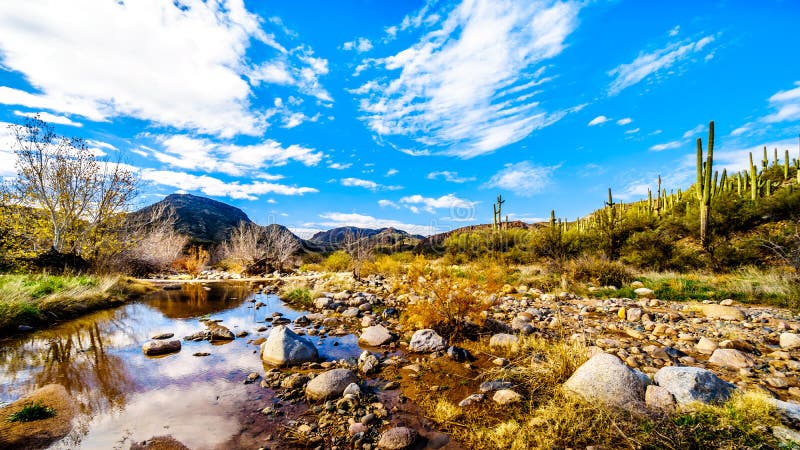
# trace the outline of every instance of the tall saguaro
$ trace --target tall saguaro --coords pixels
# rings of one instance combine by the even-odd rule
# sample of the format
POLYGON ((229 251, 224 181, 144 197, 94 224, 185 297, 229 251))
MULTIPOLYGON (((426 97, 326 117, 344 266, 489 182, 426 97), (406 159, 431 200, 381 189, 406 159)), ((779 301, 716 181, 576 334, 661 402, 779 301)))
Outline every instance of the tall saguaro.
POLYGON ((700 239, 702 247, 707 249, 709 240, 708 231, 708 222, 714 185, 712 187, 713 159, 714 135, 714 123, 712 120, 709 124, 708 146, 705 164, 703 161, 703 150, 701 138, 697 138, 697 171, 696 196, 699 202, 700 216, 700 239))

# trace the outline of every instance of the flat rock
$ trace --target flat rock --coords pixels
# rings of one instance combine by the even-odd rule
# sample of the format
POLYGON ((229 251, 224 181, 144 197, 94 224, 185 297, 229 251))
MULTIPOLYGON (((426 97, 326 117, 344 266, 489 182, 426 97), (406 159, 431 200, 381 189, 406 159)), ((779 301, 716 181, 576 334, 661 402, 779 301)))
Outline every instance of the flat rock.
POLYGON ((181 350, 181 340, 155 340, 146 342, 142 347, 144 354, 148 356, 152 356, 161 355, 178 352, 181 350))
POLYGON ((785 332, 780 334, 780 345, 782 349, 790 350, 800 348, 800 334, 785 332))
POLYGON ((394 337, 383 325, 375 325, 364 328, 359 338, 359 341, 371 346, 380 346, 388 343, 392 341, 394 337))
POLYGON ((671 393, 678 404, 685 404, 697 401, 704 403, 720 403, 728 399, 733 391, 734 386, 721 379, 709 370, 695 367, 687 367, 667 366, 660 369, 655 375, 654 379, 657 384, 671 393))
POLYGON ((402 450, 411 447, 417 439, 418 434, 415 430, 405 427, 394 427, 396 428, 391 428, 382 433, 378 442, 378 448, 384 450, 402 450))
POLYGON ((77 410, 74 401, 67 391, 62 385, 50 384, 40 388, 12 403, 0 408, 0 448, 14 449, 43 448, 69 434, 73 427, 72 422, 77 410), (52 417, 45 419, 28 422, 10 422, 5 418, 19 411, 29 402, 40 402, 43 406, 53 408, 56 414, 52 417))
POLYGON ((439 335, 432 329, 422 329, 415 332, 412 336, 409 346, 409 350, 413 352, 432 352, 445 350, 447 345, 445 339, 439 335))
POLYGON ((319 357, 318 352, 314 344, 304 337, 298 335, 285 326, 277 326, 270 333, 266 341, 262 343, 260 349, 262 361, 269 364, 281 366, 285 366, 298 365, 303 363, 316 361, 319 357))
POLYGON ((189 448, 171 436, 157 436, 142 442, 136 442, 131 445, 130 450, 189 450, 189 448))
POLYGON ((358 378, 351 370, 345 369, 332 369, 318 375, 306 384, 305 392, 308 399, 314 401, 329 399, 340 396, 350 383, 358 383, 358 378))
POLYGON ((518 336, 511 334, 503 333, 499 333, 494 335, 490 338, 489 345, 491 347, 504 347, 509 348, 518 345, 519 341, 518 336))
POLYGON ((754 363, 753 359, 741 351, 734 349, 716 349, 709 359, 709 363, 713 364, 720 367, 732 369, 739 369, 753 367, 754 363))
POLYGON ((568 380, 563 385, 566 390, 577 394, 590 401, 597 400, 609 405, 628 409, 632 408, 637 409, 644 404, 646 386, 650 384, 647 376, 626 366, 618 357, 607 353, 598 353, 578 368, 568 380))
POLYGON ((174 333, 162 333, 154 335, 150 338, 153 340, 160 340, 169 339, 173 337, 174 337, 174 333))
POLYGON ((715 304, 706 304, 701 306, 701 310, 706 317, 713 319, 736 321, 740 321, 745 319, 743 312, 739 309, 735 307, 715 304))

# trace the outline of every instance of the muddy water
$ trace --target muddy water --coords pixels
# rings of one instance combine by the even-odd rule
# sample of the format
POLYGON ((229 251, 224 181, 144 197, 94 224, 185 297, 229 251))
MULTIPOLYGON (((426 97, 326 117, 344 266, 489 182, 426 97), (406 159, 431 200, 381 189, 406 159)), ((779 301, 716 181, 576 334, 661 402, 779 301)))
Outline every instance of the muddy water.
MULTIPOLYGON (((49 447, 55 449, 127 449, 132 442, 168 434, 194 449, 237 448, 258 448, 281 425, 257 412, 272 401, 271 391, 261 388, 257 383, 246 385, 242 383, 249 372, 265 373, 256 347, 246 341, 269 334, 255 332, 274 311, 292 320, 304 313, 291 309, 274 295, 254 294, 252 286, 244 284, 185 284, 180 291, 159 291, 139 302, 99 312, 21 337, 0 340, 0 404, 13 401, 36 388, 53 382, 64 385, 81 407, 73 433, 49 447), (251 335, 220 345, 207 342, 184 342, 180 353, 157 358, 144 357, 140 347, 153 335, 171 331, 177 339, 206 328, 198 318, 218 319, 234 332, 248 331, 251 335), (252 299, 268 305, 255 311, 252 299), (211 356, 195 357, 196 352, 208 352, 211 356)), ((354 335, 313 339, 325 360, 355 357, 361 352, 354 335)), ((286 417, 301 412, 302 404, 285 408, 286 417)))

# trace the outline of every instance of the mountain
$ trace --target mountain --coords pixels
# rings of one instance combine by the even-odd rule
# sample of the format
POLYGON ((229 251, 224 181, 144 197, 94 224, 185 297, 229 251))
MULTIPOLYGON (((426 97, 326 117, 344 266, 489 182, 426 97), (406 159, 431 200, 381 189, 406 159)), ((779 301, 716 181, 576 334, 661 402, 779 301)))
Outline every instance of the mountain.
POLYGON ((411 235, 405 231, 392 228, 369 229, 350 226, 346 226, 316 233, 311 237, 310 242, 321 243, 332 245, 338 248, 343 248, 349 236, 369 248, 374 249, 378 252, 388 253, 393 252, 410 250, 414 248, 420 240, 425 238, 420 235, 411 235))
MULTIPOLYGON (((490 224, 480 224, 476 225, 467 226, 441 233, 424 237, 419 241, 414 250, 420 252, 443 251, 443 246, 446 239, 451 235, 487 229, 491 229, 494 225, 490 224)), ((541 224, 529 224, 518 220, 516 221, 504 222, 503 226, 508 229, 528 229, 541 224)))
POLYGON ((230 231, 241 222, 252 223, 248 216, 238 208, 209 198, 186 194, 171 194, 159 202, 141 209, 131 214, 132 220, 146 215, 153 209, 163 205, 173 209, 177 217, 175 228, 182 233, 188 235, 194 242, 202 244, 220 242, 228 238, 230 231))

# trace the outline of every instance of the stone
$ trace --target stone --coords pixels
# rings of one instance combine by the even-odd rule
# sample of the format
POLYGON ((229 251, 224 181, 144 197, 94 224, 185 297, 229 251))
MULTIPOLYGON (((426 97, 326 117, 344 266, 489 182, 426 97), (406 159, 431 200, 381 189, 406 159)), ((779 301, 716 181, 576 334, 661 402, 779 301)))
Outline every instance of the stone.
POLYGON ((454 361, 458 362, 462 362, 469 361, 473 359, 473 357, 468 350, 459 347, 453 346, 449 346, 446 351, 447 356, 454 361))
POLYGON ((627 310, 626 316, 628 321, 633 322, 637 322, 641 319, 642 315, 643 312, 641 308, 632 308, 627 310))
POLYGON ((718 349, 714 351, 709 359, 709 363, 725 368, 734 369, 739 369, 753 367, 755 363, 754 363, 753 359, 746 354, 736 349, 718 349))
POLYGON ((654 291, 651 289, 644 287, 639 287, 634 290, 634 293, 641 297, 648 298, 652 298, 654 295, 654 291))
POLYGON ((482 394, 475 393, 470 395, 459 402, 458 405, 460 407, 466 407, 478 403, 485 401, 486 395, 482 394))
POLYGON ((725 299, 720 302, 720 305, 725 306, 732 306, 734 303, 735 302, 731 299, 725 299))
POLYGON ((179 352, 181 349, 181 340, 155 340, 146 342, 143 346, 142 349, 145 355, 150 356, 162 355, 172 353, 179 352))
POLYGON ((219 324, 215 322, 206 322, 206 325, 210 333, 210 341, 221 341, 234 340, 235 336, 233 332, 226 327, 219 324))
POLYGON ((745 319, 745 317, 742 311, 736 307, 713 304, 705 304, 707 305, 702 305, 701 310, 706 317, 710 319, 737 321, 741 321, 745 319))
POLYGON ((170 338, 174 337, 174 333, 161 333, 151 337, 152 340, 161 340, 170 339, 170 338))
MULTIPOLYGON (((785 444, 794 444, 800 443, 800 432, 793 430, 783 426, 773 426, 772 429, 772 433, 774 437, 780 441, 785 444)), ((793 448, 789 445, 787 445, 786 448, 793 448)))
POLYGON ((374 325, 363 329, 362 333, 359 338, 359 341, 368 345, 377 347, 378 346, 384 345, 392 341, 395 337, 383 325, 374 325))
POLYGON ((361 312, 358 307, 350 307, 345 310, 342 314, 343 317, 358 317, 361 312))
POLYGON ((384 450, 403 450, 412 446, 417 439, 418 434, 415 430, 405 427, 395 427, 389 429, 382 433, 378 442, 378 448, 384 450))
POLYGON ((63 386, 56 384, 48 384, 13 402, 0 408, 0 448, 12 449, 43 448, 69 434, 73 427, 73 419, 77 411, 76 403, 63 386), (56 413, 54 417, 28 422, 11 422, 7 420, 8 416, 20 411, 27 403, 40 402, 43 406, 53 408, 56 413))
POLYGON ((316 361, 319 357, 318 352, 314 344, 307 339, 296 334, 285 326, 277 326, 270 333, 266 341, 261 344, 260 351, 262 361, 269 364, 281 366, 287 366, 298 365, 303 363, 316 361))
POLYGON ((409 350, 413 352, 432 352, 445 350, 447 345, 445 339, 439 335, 432 329, 422 329, 415 332, 412 336, 409 346, 409 350))
POLYGON ((351 383, 344 389, 343 394, 344 395, 352 395, 357 396, 361 395, 361 390, 357 383, 351 383))
POLYGON ((701 337, 695 346, 696 351, 703 354, 712 354, 718 347, 717 342, 711 339, 705 337, 701 337))
POLYGON ((348 427, 348 431, 351 436, 360 433, 365 433, 368 431, 368 427, 365 425, 359 422, 355 422, 348 427))
POLYGON ((512 387, 512 383, 507 381, 495 380, 490 381, 482 382, 479 388, 480 392, 485 393, 504 389, 508 389, 512 387))
POLYGON ((779 340, 781 348, 789 350, 800 348, 800 334, 785 332, 781 334, 779 340))
POLYGON ((496 391, 492 398, 493 401, 501 405, 506 405, 521 402, 523 399, 522 395, 510 389, 503 389, 496 391))
POLYGON ((251 372, 246 378, 244 382, 246 384, 251 384, 258 380, 260 378, 259 374, 255 372, 251 372))
POLYGON ((318 375, 306 384, 305 392, 306 396, 309 400, 316 401, 339 397, 351 383, 357 383, 358 379, 352 371, 347 369, 332 369, 318 375))
POLYGON ((687 367, 667 366, 660 369, 655 375, 654 379, 657 385, 669 391, 674 397, 676 402, 681 405, 697 401, 704 403, 721 403, 728 399, 733 391, 734 386, 721 379, 709 370, 695 367, 687 367))
POLYGON ((310 379, 307 375, 302 374, 298 373, 293 373, 282 380, 280 386, 285 389, 297 389, 302 387, 306 385, 310 379))
POLYGON ((795 422, 800 422, 800 404, 792 402, 783 401, 773 398, 766 398, 767 402, 774 406, 781 415, 782 416, 790 421, 795 422))
POLYGON ((491 347, 503 347, 510 348, 516 346, 519 342, 519 338, 515 335, 504 333, 499 333, 494 335, 490 338, 489 345, 491 347))
POLYGON ((333 302, 330 298, 325 297, 321 297, 314 300, 314 305, 316 308, 321 310, 329 308, 333 302))
POLYGON ((653 385, 648 385, 645 394, 645 404, 652 408, 670 410, 675 406, 675 400, 672 394, 664 387, 653 385))
POLYGON ((380 369, 380 363, 377 357, 371 353, 365 350, 359 357, 358 362, 358 367, 359 371, 365 374, 369 374, 376 371, 380 369))
POLYGON ((142 442, 135 442, 131 444, 130 450, 189 450, 189 448, 179 441, 170 436, 157 436, 142 442))
POLYGON ((566 390, 579 395, 589 401, 597 400, 608 405, 624 408, 632 408, 637 409, 644 404, 646 386, 650 383, 648 377, 642 373, 629 368, 616 356, 606 353, 598 353, 578 368, 563 386, 566 390))

